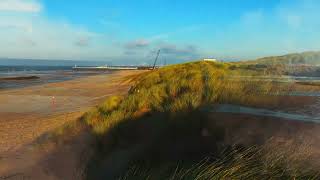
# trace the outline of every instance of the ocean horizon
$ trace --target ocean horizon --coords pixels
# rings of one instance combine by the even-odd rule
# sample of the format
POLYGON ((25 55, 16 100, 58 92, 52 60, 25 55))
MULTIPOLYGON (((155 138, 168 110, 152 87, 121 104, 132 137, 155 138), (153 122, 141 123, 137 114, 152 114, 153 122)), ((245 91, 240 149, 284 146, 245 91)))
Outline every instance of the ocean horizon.
POLYGON ((28 67, 45 66, 49 67, 47 66, 62 67, 60 66, 68 67, 72 67, 76 65, 79 66, 95 66, 108 65, 112 63, 109 61, 105 61, 85 60, 53 60, 55 59, 50 60, 42 59, 44 60, 38 59, 22 59, 4 58, 0 58, 0 66, 18 66, 16 67, 23 66, 28 67))
MULTIPOLYGON (((37 64, 31 65, 22 65, 21 61, 18 63, 14 62, 11 62, 11 65, 0 65, 0 90, 7 89, 27 87, 29 86, 38 85, 49 83, 60 82, 88 76, 100 74, 105 73, 110 73, 108 72, 99 72, 73 71, 72 68, 74 65, 85 66, 96 66, 99 64, 92 64, 89 62, 82 62, 73 65, 71 64, 79 61, 67 62, 69 63, 62 63, 66 61, 53 61, 48 63, 42 62, 37 64), (37 77, 35 78, 23 80, 16 80, 12 79, 8 80, 8 78, 27 77, 32 77, 37 77), (17 64, 19 65, 13 65, 17 64)), ((33 60, 37 62, 40 60, 33 60)))

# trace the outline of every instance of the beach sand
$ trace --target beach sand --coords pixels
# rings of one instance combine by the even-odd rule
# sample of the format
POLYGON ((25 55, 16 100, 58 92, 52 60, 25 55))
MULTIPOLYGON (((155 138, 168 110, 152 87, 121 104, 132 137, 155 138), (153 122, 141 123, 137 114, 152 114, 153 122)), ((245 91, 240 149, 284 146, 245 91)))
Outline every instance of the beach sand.
POLYGON ((16 178, 32 177, 29 179, 60 179, 46 175, 45 171, 39 170, 35 170, 40 166, 35 166, 42 157, 34 151, 30 151, 30 145, 42 135, 61 126, 67 122, 76 120, 85 112, 92 107, 100 103, 107 97, 113 95, 125 95, 131 86, 131 82, 126 77, 140 73, 144 71, 118 71, 111 74, 105 74, 80 78, 62 82, 45 84, 24 88, 0 91, 0 170, 0 179, 9 177, 16 178), (29 167, 33 167, 34 171, 30 171, 29 167))

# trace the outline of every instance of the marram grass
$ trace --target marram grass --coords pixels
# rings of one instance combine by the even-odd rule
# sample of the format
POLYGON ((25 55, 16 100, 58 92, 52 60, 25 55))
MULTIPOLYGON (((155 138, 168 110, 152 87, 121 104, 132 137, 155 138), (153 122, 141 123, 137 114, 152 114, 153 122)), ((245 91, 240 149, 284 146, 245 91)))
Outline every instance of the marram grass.
MULTIPOLYGON (((265 147, 242 148, 220 153, 220 157, 208 158, 199 162, 194 161, 172 162, 149 155, 156 152, 158 147, 164 150, 163 146, 171 146, 175 143, 190 138, 190 144, 198 142, 193 140, 196 131, 204 126, 197 109, 213 104, 226 103, 245 105, 257 105, 265 103, 266 98, 258 98, 267 95, 281 93, 288 90, 289 86, 279 83, 263 81, 264 82, 245 80, 237 81, 229 77, 235 74, 239 75, 244 70, 232 68, 230 64, 204 62, 197 62, 171 66, 144 73, 134 78, 136 83, 130 90, 127 96, 114 96, 107 99, 104 103, 83 115, 82 122, 91 128, 93 134, 97 136, 97 151, 88 166, 87 173, 87 179, 110 179, 119 178, 123 180, 140 179, 179 179, 183 180, 196 179, 317 179, 318 175, 313 169, 303 168, 304 162, 307 156, 296 158, 295 153, 279 150, 277 154, 272 151, 267 151, 265 147), (115 176, 108 176, 109 172, 115 174, 115 176), (152 159, 140 160, 141 157, 152 159), (151 163, 146 165, 144 161, 151 163), (296 165, 292 166, 290 162, 296 165)), ((215 129, 213 133, 219 139, 220 130, 215 129)))
POLYGON ((132 87, 127 97, 121 97, 117 96, 108 98, 103 104, 88 112, 84 117, 84 121, 93 128, 94 132, 98 134, 104 134, 111 127, 118 122, 125 119, 134 117, 140 114, 150 112, 165 112, 174 114, 181 112, 191 111, 208 104, 219 103, 248 104, 253 103, 262 103, 257 96, 271 93, 277 93, 275 89, 279 89, 277 85, 272 82, 242 81, 234 81, 227 78, 227 75, 234 73, 226 65, 219 63, 201 62, 170 66, 154 71, 144 73, 138 77, 136 85, 132 87))

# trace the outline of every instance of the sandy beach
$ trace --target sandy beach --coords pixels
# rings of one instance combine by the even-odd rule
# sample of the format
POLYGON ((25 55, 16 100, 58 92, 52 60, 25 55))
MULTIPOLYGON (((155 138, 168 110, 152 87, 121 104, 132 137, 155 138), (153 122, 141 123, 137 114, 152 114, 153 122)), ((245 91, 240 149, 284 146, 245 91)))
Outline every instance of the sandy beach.
MULTIPOLYGON (((55 83, 51 83, 15 89, 4 90, 0 91, 0 175, 0 179, 81 179, 79 173, 79 164, 83 164, 85 160, 81 159, 87 157, 90 152, 86 151, 89 142, 88 138, 85 134, 73 139, 71 143, 67 143, 60 145, 52 143, 41 145, 41 148, 37 148, 37 141, 42 138, 45 134, 69 122, 75 121, 91 108, 99 104, 107 97, 113 95, 123 95, 127 93, 132 84, 127 76, 136 75, 144 71, 117 71, 110 74, 104 74, 79 78, 55 83)), ((307 114, 314 110, 318 112, 318 107, 312 108, 314 104, 318 104, 319 98, 308 96, 285 96, 283 97, 265 97, 265 108, 272 109, 279 109, 288 110, 293 109, 293 113, 298 109, 305 110, 307 114), (274 98, 278 99, 275 105, 274 98)), ((212 116, 216 117, 220 117, 225 120, 237 119, 241 122, 247 119, 251 119, 254 116, 244 115, 229 115, 219 113, 212 116)), ((311 89, 305 85, 300 85, 294 89, 311 89)), ((272 119, 272 123, 282 120, 278 118, 268 118, 272 119)), ((295 123, 297 127, 301 127, 299 123, 295 123)), ((245 124, 253 124, 251 121, 245 124)), ((316 91, 319 87, 314 87, 316 91)), ((288 121, 283 121, 284 125, 288 121)))
POLYGON ((1 139, 0 144, 0 153, 5 151, 17 149, 22 145, 31 142, 33 139, 46 131, 50 130, 80 115, 91 107, 98 104, 106 97, 110 95, 126 93, 130 85, 122 79, 129 75, 139 73, 139 71, 123 71, 110 74, 106 74, 81 78, 69 81, 47 84, 19 89, 0 91, 0 128, 1 126, 0 135, 1 139))
POLYGON ((114 95, 126 94, 131 85, 126 77, 140 73, 143 71, 118 71, 111 74, 103 74, 94 76, 84 77, 72 80, 62 82, 45 84, 24 88, 0 91, 0 168, 0 179, 22 171, 27 167, 33 167, 29 164, 37 164, 36 158, 22 158, 22 161, 35 161, 21 164, 21 160, 17 160, 16 155, 18 153, 25 157, 33 157, 28 151, 28 146, 34 141, 42 135, 47 132, 61 126, 70 121, 74 121, 90 108, 102 102, 107 96, 114 95))

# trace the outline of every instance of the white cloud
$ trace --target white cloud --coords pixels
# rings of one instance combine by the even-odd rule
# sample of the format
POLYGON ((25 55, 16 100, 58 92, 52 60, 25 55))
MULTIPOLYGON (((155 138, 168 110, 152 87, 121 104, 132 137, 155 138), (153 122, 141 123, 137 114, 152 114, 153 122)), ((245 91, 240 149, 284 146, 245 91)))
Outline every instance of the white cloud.
POLYGON ((17 12, 7 14, 3 13, 0 17, 0 35, 1 39, 0 44, 0 57, 23 58, 50 59, 103 59, 104 57, 111 56, 117 52, 112 46, 108 47, 107 41, 104 36, 88 30, 84 27, 72 24, 66 21, 57 21, 47 18, 40 13, 36 15, 32 14, 28 14, 17 12), (105 50, 110 50, 109 52, 105 50))
POLYGON ((138 40, 131 41, 126 44, 125 43, 125 48, 130 49, 142 49, 148 47, 150 44, 151 43, 147 40, 143 39, 136 39, 138 40))
POLYGON ((36 13, 41 11, 42 9, 42 7, 40 3, 36 1, 32 0, 0 0, 0 13, 1 11, 18 12, 25 12, 36 13))

